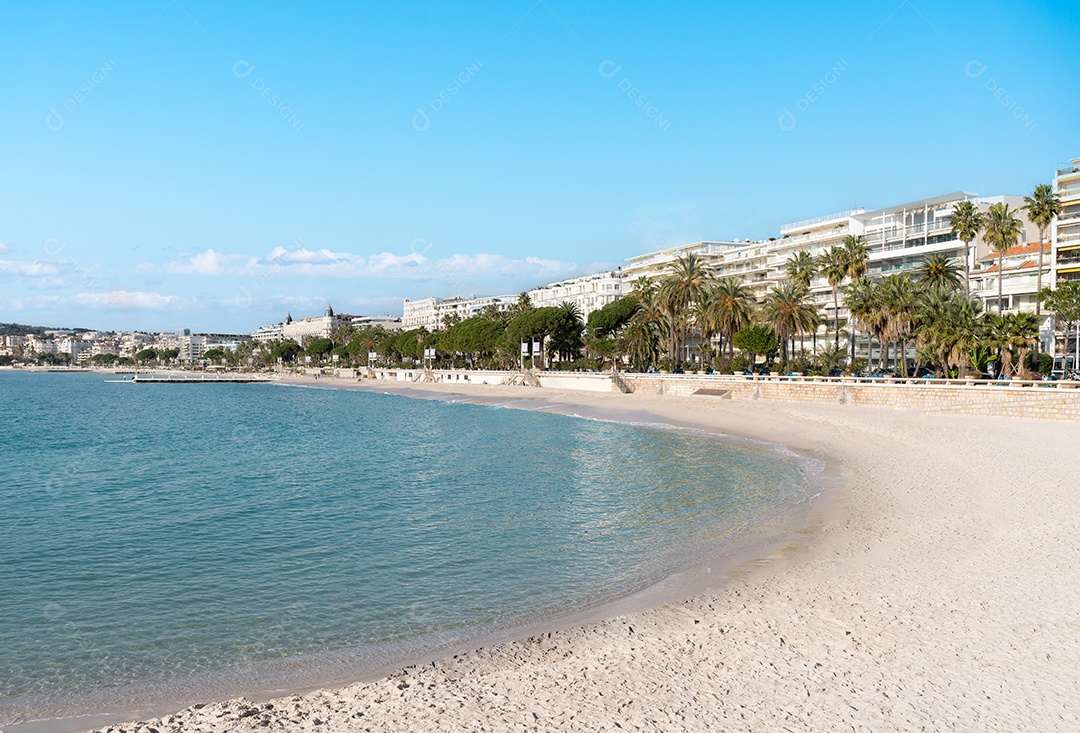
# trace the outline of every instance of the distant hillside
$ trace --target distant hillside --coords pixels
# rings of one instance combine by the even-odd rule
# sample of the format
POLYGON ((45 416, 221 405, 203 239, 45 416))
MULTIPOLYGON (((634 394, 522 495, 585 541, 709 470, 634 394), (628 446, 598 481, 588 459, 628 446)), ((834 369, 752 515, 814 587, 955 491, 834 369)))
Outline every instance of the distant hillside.
POLYGON ((41 337, 45 336, 47 330, 82 331, 88 331, 94 329, 76 328, 69 328, 49 327, 35 326, 13 323, 0 323, 0 336, 11 335, 33 335, 41 337))

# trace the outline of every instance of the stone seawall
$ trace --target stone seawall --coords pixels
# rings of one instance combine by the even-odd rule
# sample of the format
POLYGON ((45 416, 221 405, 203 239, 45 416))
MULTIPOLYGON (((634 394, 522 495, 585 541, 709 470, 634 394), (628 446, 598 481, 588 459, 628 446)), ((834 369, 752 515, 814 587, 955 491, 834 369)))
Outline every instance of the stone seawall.
POLYGON ((1032 385, 1020 387, 1005 383, 999 385, 899 384, 876 383, 758 380, 723 377, 675 377, 664 375, 636 375, 625 378, 634 384, 635 391, 653 394, 691 395, 699 393, 722 399, 808 402, 883 407, 895 409, 915 409, 930 413, 1009 416, 1061 420, 1080 420, 1080 390, 1032 385))
MULTIPOLYGON (((1080 390, 1052 383, 1009 382, 991 383, 911 380, 902 382, 798 378, 767 378, 715 375, 619 374, 617 383, 610 374, 586 373, 535 372, 535 377, 542 388, 605 392, 633 391, 646 394, 699 395, 708 399, 759 400, 843 404, 923 411, 927 413, 965 414, 1080 421, 1080 390)), ((434 382, 446 384, 497 385, 511 383, 517 373, 467 370, 381 369, 368 371, 367 378, 412 382, 434 382)))

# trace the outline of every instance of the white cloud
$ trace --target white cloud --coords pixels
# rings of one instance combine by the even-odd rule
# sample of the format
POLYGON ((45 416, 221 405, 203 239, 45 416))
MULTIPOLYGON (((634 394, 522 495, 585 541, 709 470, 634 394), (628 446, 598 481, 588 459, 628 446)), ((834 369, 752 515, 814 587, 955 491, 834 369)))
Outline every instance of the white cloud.
POLYGON ((517 260, 496 254, 454 254, 443 258, 431 259, 420 253, 397 254, 385 251, 368 257, 324 249, 314 250, 303 248, 293 250, 277 247, 263 257, 223 254, 212 249, 168 263, 165 270, 171 273, 252 277, 289 276, 312 277, 374 277, 396 279, 424 279, 467 276, 476 277, 567 276, 577 271, 576 264, 530 256, 517 260))
POLYGON ((255 258, 242 255, 230 255, 217 252, 211 248, 192 256, 188 256, 186 261, 172 261, 166 268, 167 272, 182 274, 214 275, 235 274, 244 274, 242 270, 245 265, 250 265, 256 262, 255 258))
POLYGON ((72 300, 79 305, 98 308, 143 309, 160 310, 183 305, 184 301, 180 297, 155 293, 116 290, 105 293, 84 293, 76 295, 72 300))
POLYGON ((59 270, 55 265, 36 261, 32 262, 20 261, 0 260, 0 272, 8 273, 28 277, 38 277, 58 274, 59 270))
POLYGON ((9 250, 9 245, 3 242, 0 242, 0 254, 9 250))
POLYGON ((0 298, 0 308, 7 310, 14 310, 19 311, 28 310, 41 310, 63 305, 64 301, 60 296, 34 296, 27 298, 0 298))
POLYGON ((62 278, 44 277, 33 282, 33 288, 40 290, 51 290, 63 288, 65 286, 65 282, 62 278))

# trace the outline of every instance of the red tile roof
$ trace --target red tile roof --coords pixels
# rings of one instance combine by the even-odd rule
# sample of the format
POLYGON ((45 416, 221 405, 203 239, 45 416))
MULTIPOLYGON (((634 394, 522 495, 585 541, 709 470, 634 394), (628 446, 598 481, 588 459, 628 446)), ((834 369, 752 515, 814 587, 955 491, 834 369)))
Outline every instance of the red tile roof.
MULTIPOLYGON (((1028 243, 1007 249, 1004 254, 1005 257, 1016 256, 1028 254, 1037 254, 1039 250, 1039 243, 1028 243)), ((999 254, 995 251, 981 258, 982 261, 996 260, 999 254)), ((1042 248, 1044 253, 1049 253, 1052 245, 1048 242, 1043 244, 1042 248)))

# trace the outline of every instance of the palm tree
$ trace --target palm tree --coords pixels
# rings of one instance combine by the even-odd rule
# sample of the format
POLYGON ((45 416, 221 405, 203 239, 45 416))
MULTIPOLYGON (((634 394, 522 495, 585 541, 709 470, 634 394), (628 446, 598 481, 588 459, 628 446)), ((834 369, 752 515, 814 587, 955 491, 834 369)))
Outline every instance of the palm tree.
MULTIPOLYGON (((859 279, 867 272, 869 265, 869 250, 862 235, 848 235, 843 238, 842 243, 847 261, 847 277, 853 282, 859 279)), ((851 348, 851 360, 854 361, 855 355, 854 331, 852 329, 851 348)))
POLYGON ((580 307, 576 302, 570 301, 563 301, 558 304, 557 308, 560 310, 571 320, 583 323, 582 312, 580 307))
POLYGON ((839 346, 839 317, 838 294, 840 286, 848 275, 848 268, 849 262, 846 250, 840 246, 834 246, 822 253, 818 259, 818 264, 821 274, 825 277, 832 289, 834 300, 834 311, 835 333, 834 346, 839 346))
POLYGON ((791 255, 786 262, 786 273, 791 280, 809 290, 813 278, 817 273, 817 264, 811 254, 806 250, 802 250, 791 255))
POLYGON ((878 284, 866 277, 860 277, 853 282, 845 292, 845 303, 853 320, 857 321, 867 331, 869 338, 867 363, 871 367, 873 340, 876 336, 882 345, 886 325, 886 321, 882 307, 878 284))
POLYGON ((753 291, 738 278, 725 278, 717 282, 712 291, 710 302, 715 314, 713 320, 728 346, 729 358, 733 358, 734 347, 733 340, 734 334, 749 323, 754 304, 753 291))
POLYGON ((970 201, 965 200, 956 205, 951 216, 952 234, 964 243, 965 293, 970 297, 970 243, 977 239, 980 231, 984 228, 986 221, 985 216, 977 210, 976 206, 970 201))
POLYGON ((932 354, 934 367, 939 376, 947 376, 954 365, 962 375, 970 365, 970 352, 982 343, 980 329, 981 301, 969 298, 955 291, 932 290, 923 294, 919 304, 918 323, 915 333, 916 343, 932 354))
POLYGON ((864 239, 861 235, 846 235, 841 244, 845 253, 847 264, 847 277, 853 281, 863 276, 867 271, 869 263, 869 251, 864 239))
POLYGON ((701 298, 712 277, 711 270, 706 262, 696 254, 690 253, 678 257, 669 267, 669 273, 662 281, 659 288, 659 297, 661 305, 668 319, 670 341, 669 348, 672 361, 678 364, 680 360, 686 309, 694 302, 701 298))
POLYGON ((517 300, 510 309, 514 317, 534 308, 530 297, 527 292, 521 292, 519 295, 517 300))
POLYGON ((704 356, 706 351, 711 351, 711 342, 720 330, 717 319, 717 313, 714 302, 715 294, 715 287, 711 286, 704 290, 701 296, 689 306, 689 315, 700 336, 699 352, 704 356))
POLYGON ((1012 357, 1010 332, 1011 328, 1009 321, 1003 314, 986 314, 984 325, 984 334, 985 342, 997 352, 999 366, 997 374, 1000 377, 1009 377, 1012 373, 1012 357))
POLYGON ((1026 376, 1027 355, 1038 342, 1039 332, 1039 321, 1036 314, 1028 312, 1009 313, 1006 317, 1009 322, 1008 334, 1010 348, 1016 348, 1018 354, 1020 376, 1026 376))
POLYGON ((1010 248, 1016 246, 1022 227, 1021 221, 1015 217, 1006 203, 999 202, 992 205, 987 214, 985 239, 998 252, 998 315, 1003 313, 1003 255, 1010 248))
POLYGON ((781 344, 781 357, 785 362, 788 357, 788 340, 803 332, 807 332, 816 327, 818 318, 817 311, 809 301, 806 289, 793 282, 785 282, 773 287, 766 298, 765 303, 760 312, 761 319, 774 329, 781 344))
POLYGON ((641 371, 654 362, 660 353, 661 327, 658 321, 646 317, 644 311, 634 316, 619 336, 619 347, 620 351, 630 357, 631 363, 634 368, 641 371))
MULTIPOLYGON (((1061 214, 1061 201, 1055 194, 1051 186, 1047 184, 1038 184, 1034 190, 1032 196, 1026 196, 1024 209, 1028 211, 1028 218, 1039 230, 1039 246, 1037 280, 1037 292, 1042 291, 1043 255, 1043 247, 1047 230, 1051 225, 1055 217, 1061 214)), ((1035 306, 1035 318, 1041 325, 1041 301, 1037 298, 1035 306)), ((1035 346, 1036 361, 1039 353, 1039 341, 1036 337, 1035 346)))
POLYGON ((926 256, 916 273, 920 283, 929 288, 951 290, 959 288, 960 284, 959 270, 952 258, 943 253, 934 253, 926 256))
POLYGON ((634 280, 632 293, 641 303, 652 302, 656 295, 658 287, 656 281, 643 275, 634 280))
POLYGON ((919 305, 919 291, 915 282, 906 274, 893 274, 883 279, 879 285, 879 293, 886 324, 885 331, 889 341, 898 341, 897 359, 903 376, 907 375, 906 355, 907 351, 907 340, 915 328, 919 305))

